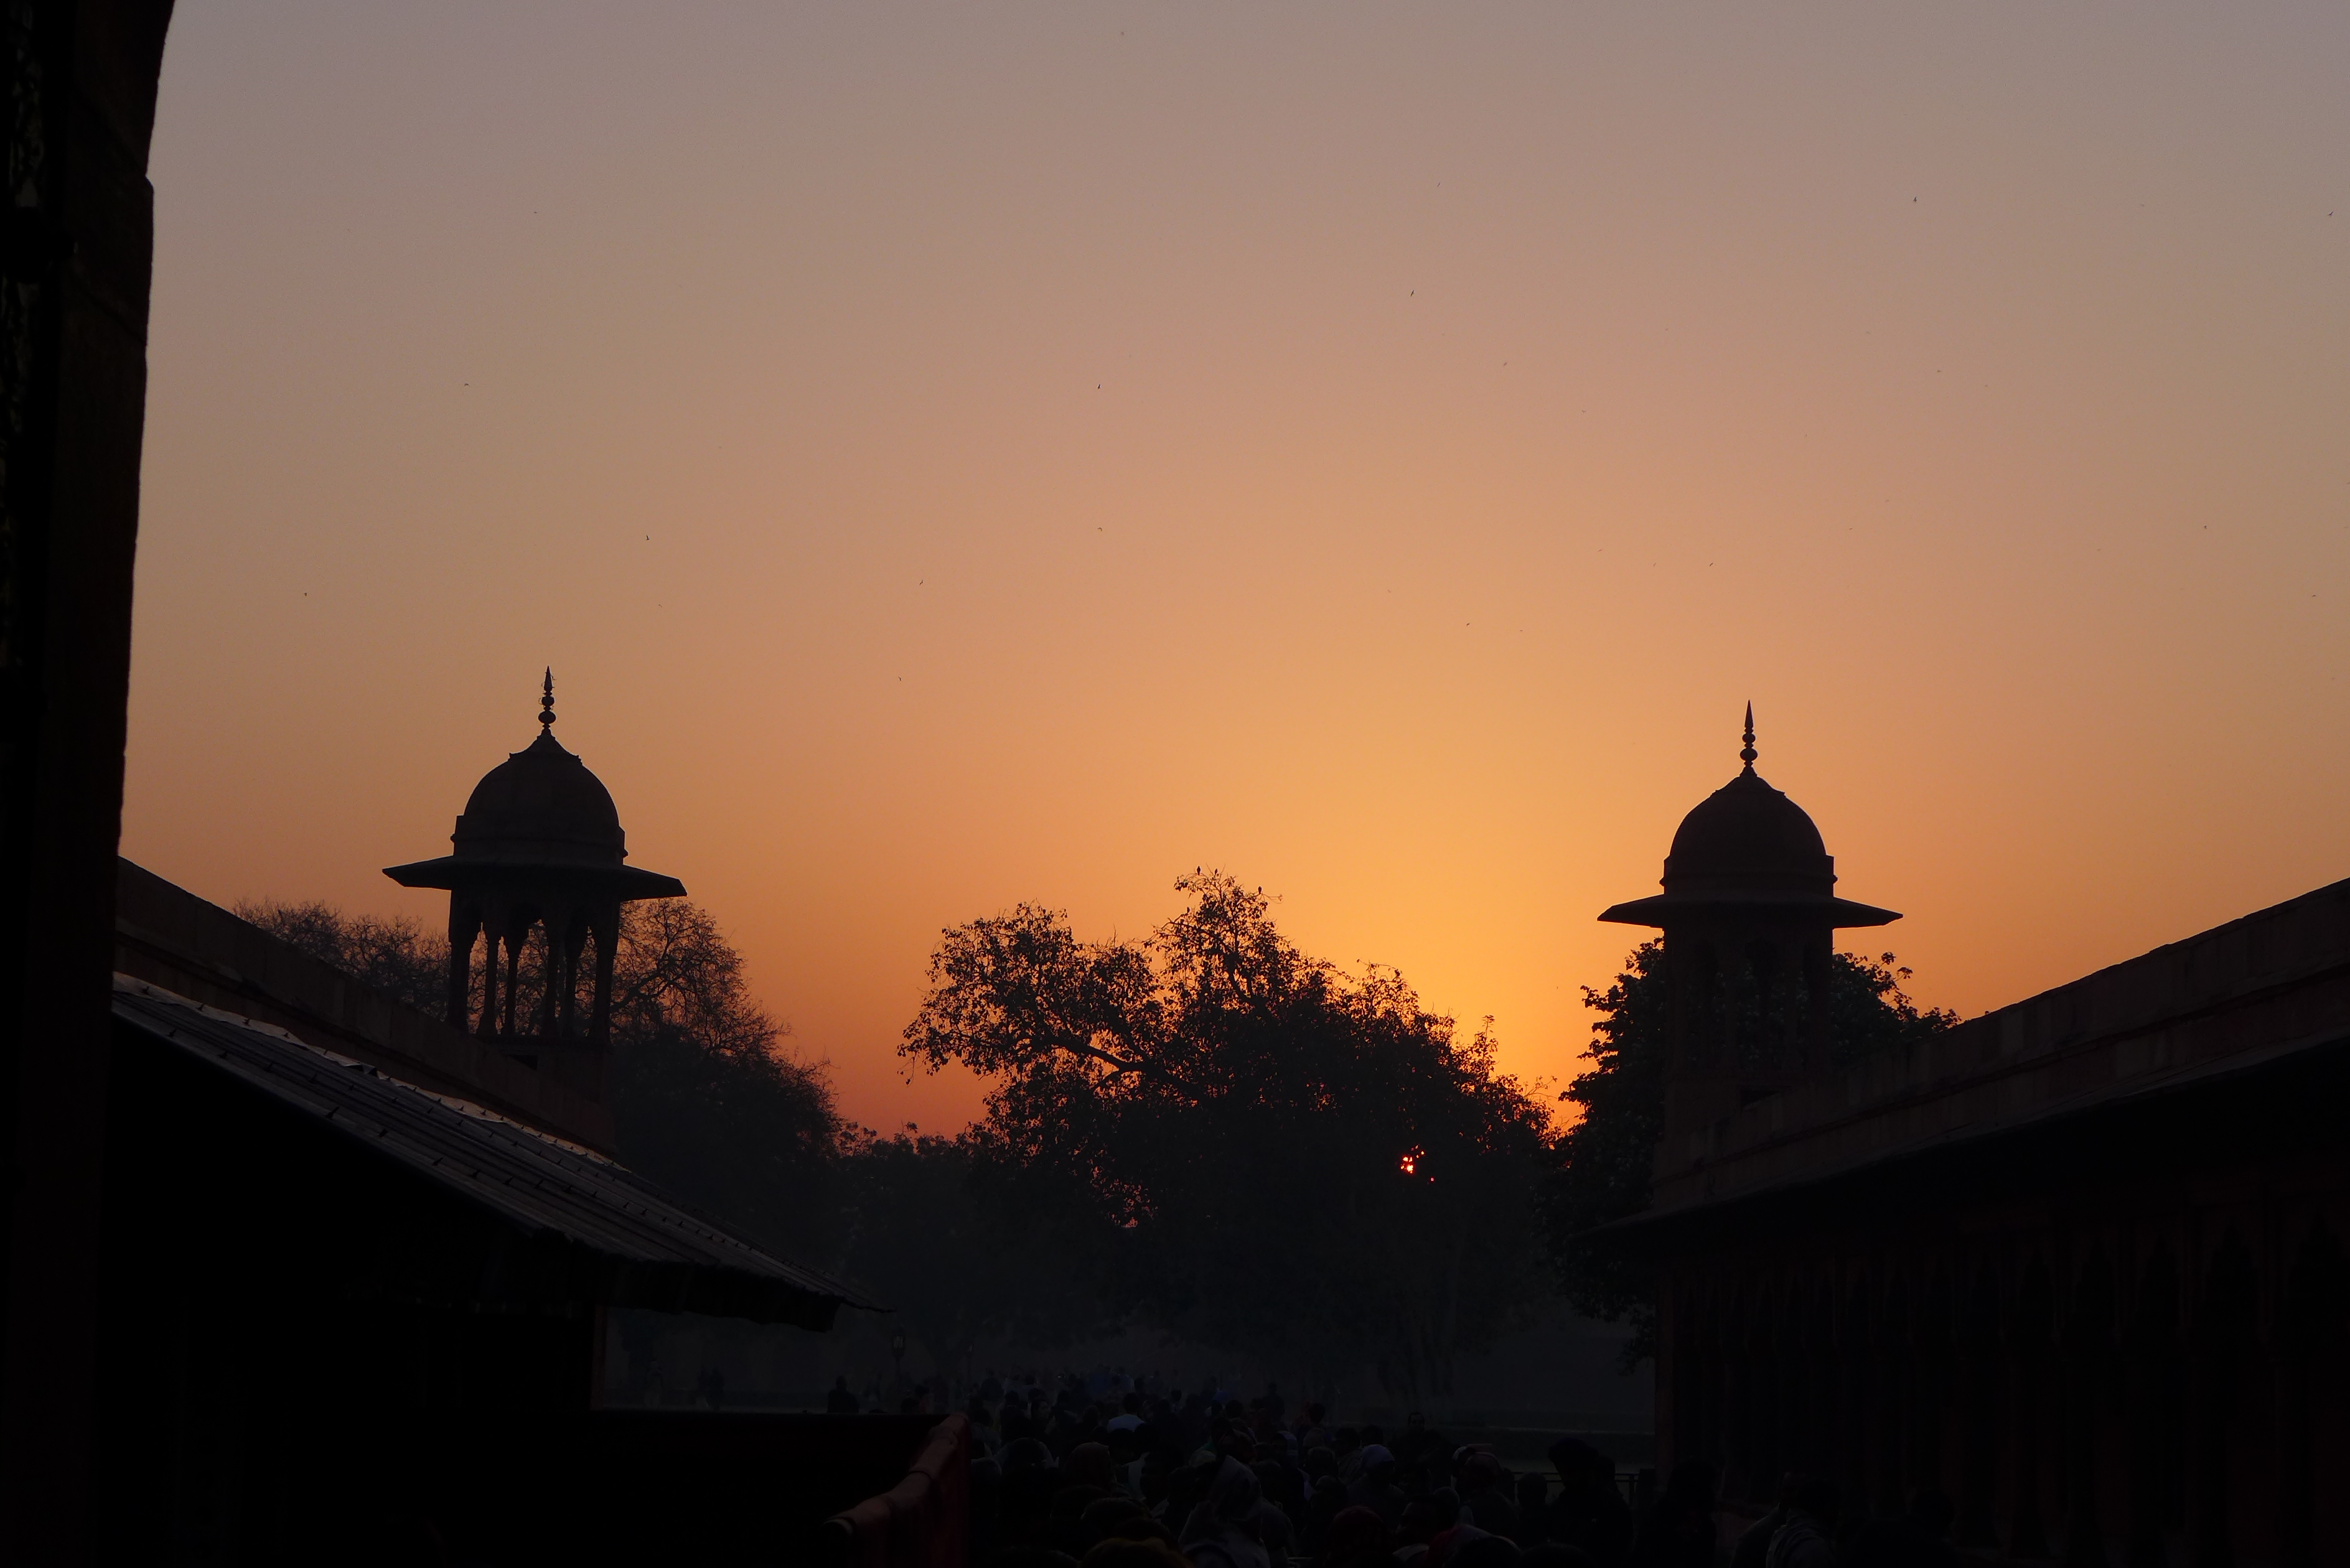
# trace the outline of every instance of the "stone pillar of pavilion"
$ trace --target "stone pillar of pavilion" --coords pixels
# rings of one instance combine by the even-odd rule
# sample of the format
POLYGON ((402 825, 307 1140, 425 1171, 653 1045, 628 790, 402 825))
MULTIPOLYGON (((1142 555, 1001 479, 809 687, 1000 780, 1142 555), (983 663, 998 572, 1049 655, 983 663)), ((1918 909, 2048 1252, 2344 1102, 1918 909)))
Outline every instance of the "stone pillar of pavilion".
POLYGON ((447 1022, 539 1065, 593 1098, 601 1100, 620 906, 630 900, 683 897, 686 888, 676 878, 626 866, 625 840, 612 797, 598 779, 554 739, 551 669, 546 678, 538 738, 482 778, 455 823, 451 856, 385 868, 402 886, 450 890, 447 1022))
POLYGON ((1669 1002, 1664 1126, 1659 1153, 1659 1171, 1683 1169, 1704 1159, 1710 1129, 1749 1102, 1795 1085, 1827 1066, 1829 966, 1836 928, 1881 926, 1899 918, 1896 912, 1835 898, 1834 862, 1809 815, 1756 774, 1752 704, 1748 704, 1740 774, 1689 812, 1676 833, 1663 867, 1662 894, 1612 906, 1599 919, 1662 929, 1669 1002))

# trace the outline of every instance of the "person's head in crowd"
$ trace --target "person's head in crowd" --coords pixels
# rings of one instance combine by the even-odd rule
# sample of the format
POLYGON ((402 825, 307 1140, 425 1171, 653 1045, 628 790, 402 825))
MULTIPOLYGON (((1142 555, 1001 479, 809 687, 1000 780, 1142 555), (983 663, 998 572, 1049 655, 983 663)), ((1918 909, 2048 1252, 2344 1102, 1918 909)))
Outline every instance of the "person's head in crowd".
POLYGON ((1208 1486, 1205 1501, 1187 1515, 1178 1543, 1188 1550, 1216 1548, 1212 1555, 1227 1560, 1253 1557, 1262 1562, 1263 1552, 1257 1519, 1262 1495, 1256 1476, 1247 1466, 1228 1458, 1219 1461, 1208 1486))
POLYGON ((1338 1468, 1337 1455, 1329 1447, 1316 1446, 1308 1449, 1304 1455, 1303 1468, 1309 1478, 1317 1479, 1336 1474, 1338 1468))
POLYGON ((1399 1544, 1425 1546, 1440 1532, 1453 1524, 1458 1513, 1457 1501, 1447 1492, 1414 1498, 1403 1509, 1398 1529, 1399 1544))
POLYGON ((1391 1480, 1398 1467, 1393 1454, 1383 1446, 1376 1443, 1368 1443, 1361 1449, 1361 1472, 1376 1483, 1385 1483, 1391 1480))
POLYGON ((1368 1568, 1389 1562, 1395 1544, 1393 1532, 1377 1511, 1356 1505, 1340 1511, 1331 1521, 1324 1541, 1321 1557, 1322 1568, 1368 1568))
POLYGON ((1097 1488, 1080 1485, 1067 1485, 1053 1495, 1042 1539, 1044 1542, 1074 1557, 1081 1557, 1096 1538, 1084 1521, 1087 1510, 1102 1496, 1097 1488))
POLYGON ((1159 1540, 1171 1546, 1178 1545, 1176 1533, 1164 1522, 1146 1513, 1114 1521, 1104 1532, 1103 1539, 1159 1540))
POLYGON ((1443 1568, 1467 1545, 1492 1534, 1463 1514, 1431 1537, 1425 1563, 1428 1568, 1443 1568))
POLYGON ((1505 1486, 1508 1473, 1496 1457, 1489 1451, 1471 1449, 1464 1451, 1455 1469, 1465 1495, 1482 1493, 1500 1493, 1505 1486))
POLYGON ((1332 1447, 1343 1462, 1348 1456, 1358 1453, 1363 1446, 1363 1440, 1357 1429, 1352 1427, 1340 1427, 1333 1436, 1332 1447))
POLYGON ((1302 1510, 1303 1499, 1295 1483, 1295 1473, 1286 1466, 1273 1459, 1260 1459, 1252 1467, 1259 1480, 1261 1490, 1264 1498, 1294 1517, 1302 1510))
POLYGON ((1093 1545, 1082 1559, 1082 1568, 1192 1568, 1189 1559, 1171 1543, 1156 1538, 1133 1539, 1108 1536, 1093 1545))
POLYGON ((1555 1542, 1545 1543, 1522 1550, 1517 1561, 1517 1568, 1601 1568, 1596 1560, 1581 1548, 1555 1542))
POLYGON ((1113 1490, 1115 1485, 1113 1455, 1109 1448, 1097 1440, 1079 1443, 1071 1448, 1064 1459, 1061 1467, 1065 1478, 1072 1483, 1093 1486, 1105 1492, 1113 1490))
POLYGON ((1049 1506, 1050 1516, 1055 1520, 1075 1521, 1081 1519, 1088 1506, 1106 1496, 1101 1489, 1088 1485, 1065 1483, 1052 1496, 1049 1506))
POLYGON ((1164 1447, 1154 1447, 1144 1453, 1138 1477, 1138 1486, 1145 1501, 1154 1507, 1168 1499, 1170 1478, 1180 1462, 1180 1455, 1171 1456, 1164 1447))
POLYGON ((1255 1473, 1248 1465, 1227 1458, 1217 1468, 1211 1485, 1208 1501, 1218 1518, 1229 1523, 1243 1522, 1252 1518, 1262 1497, 1262 1488, 1255 1473))
POLYGON ((1205 1501, 1211 1485, 1222 1460, 1212 1459, 1204 1461, 1187 1463, 1170 1472, 1164 1517, 1171 1523, 1180 1527, 1196 1507, 1205 1501))
POLYGON ((1446 1568, 1517 1568, 1523 1559, 1523 1554, 1515 1543, 1500 1535, 1480 1532, 1477 1537, 1460 1542, 1445 1560, 1446 1568))

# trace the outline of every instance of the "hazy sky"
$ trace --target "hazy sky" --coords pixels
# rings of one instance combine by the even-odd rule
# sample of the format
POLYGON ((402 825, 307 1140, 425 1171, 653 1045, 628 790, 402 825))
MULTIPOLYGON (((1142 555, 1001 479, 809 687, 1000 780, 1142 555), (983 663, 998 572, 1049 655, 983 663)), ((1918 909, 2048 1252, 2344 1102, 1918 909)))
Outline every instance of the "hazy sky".
POLYGON ((1463 1021, 1493 1012, 1513 1069, 1565 1076, 1587 1035, 1578 987, 1604 982, 1636 934, 1591 917, 1653 887, 1678 817, 1734 771, 1740 704, 1756 702, 1763 774, 1818 818, 1849 896, 1908 911, 1888 931, 1925 1000, 1978 1012, 2349 874, 2350 7, 2303 5, 307 5, 183 0, 169 42, 153 162, 159 223, 125 853, 208 898, 309 897, 440 919, 378 868, 440 852, 473 780, 531 737, 540 666, 556 666, 561 736, 614 790, 635 864, 679 876, 743 947, 756 988, 868 1124, 953 1125, 975 1102, 967 1082, 904 1083, 893 1052, 939 929, 1026 899, 1068 909, 1084 934, 1136 933, 1175 910, 1174 876, 1207 864, 1263 886, 1309 950, 1393 964, 1463 1021))

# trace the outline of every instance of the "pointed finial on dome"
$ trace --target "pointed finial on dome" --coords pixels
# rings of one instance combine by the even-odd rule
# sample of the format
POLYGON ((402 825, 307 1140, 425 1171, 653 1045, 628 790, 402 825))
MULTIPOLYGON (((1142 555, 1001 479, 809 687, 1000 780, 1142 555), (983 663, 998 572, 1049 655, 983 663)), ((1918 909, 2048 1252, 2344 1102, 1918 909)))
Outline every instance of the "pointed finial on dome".
POLYGON ((552 706, 553 699, 553 689, 551 666, 546 671, 543 696, 542 709, 538 716, 543 733, 551 733, 551 727, 556 717, 552 706))
POLYGON ((1755 737, 1751 700, 1746 706, 1742 748, 1739 754, 1742 761, 1744 764, 1743 773, 1749 774, 1753 773, 1753 765, 1758 754, 1754 745, 1755 737))

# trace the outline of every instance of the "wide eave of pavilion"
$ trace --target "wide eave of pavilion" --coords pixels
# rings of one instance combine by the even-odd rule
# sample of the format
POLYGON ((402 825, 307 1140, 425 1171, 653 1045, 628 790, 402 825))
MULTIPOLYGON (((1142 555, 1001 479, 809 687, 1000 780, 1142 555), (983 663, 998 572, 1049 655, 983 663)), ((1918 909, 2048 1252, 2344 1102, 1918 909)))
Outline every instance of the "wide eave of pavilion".
POLYGON ((1902 918, 1898 912, 1831 896, 1773 892, 1713 892, 1700 894, 1669 892, 1610 906, 1597 917, 1600 921, 1660 928, 1690 919, 1732 917, 1744 915, 1777 917, 1812 916, 1837 929, 1884 926, 1902 918))
POLYGON ((520 882, 577 896, 599 896, 626 900, 685 897, 686 889, 678 878, 636 867, 557 860, 524 860, 452 855, 384 868, 384 874, 404 887, 457 891, 469 890, 493 882, 509 887, 520 882))

